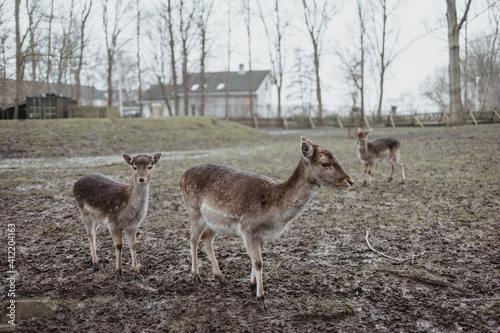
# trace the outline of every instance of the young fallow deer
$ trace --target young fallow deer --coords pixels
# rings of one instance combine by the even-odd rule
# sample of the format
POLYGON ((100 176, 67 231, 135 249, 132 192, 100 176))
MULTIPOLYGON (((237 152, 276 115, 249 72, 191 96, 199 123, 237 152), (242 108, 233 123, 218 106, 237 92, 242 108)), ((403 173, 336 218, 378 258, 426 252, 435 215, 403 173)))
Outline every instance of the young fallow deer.
POLYGON ((296 168, 289 180, 279 184, 267 177, 216 164, 199 164, 188 169, 181 178, 180 185, 191 223, 190 244, 192 259, 192 273, 196 281, 201 281, 198 269, 197 256, 197 243, 201 236, 208 258, 212 265, 212 273, 223 284, 224 278, 219 268, 213 247, 213 240, 218 233, 241 236, 252 262, 252 270, 250 284, 253 294, 256 294, 260 310, 268 312, 264 300, 262 272, 262 251, 264 244, 277 238, 291 220, 295 218, 322 186, 337 187, 348 187, 354 184, 332 153, 316 144, 306 137, 301 137, 301 147, 302 155, 296 168))
POLYGON ((122 269, 121 259, 122 243, 122 235, 124 231, 132 258, 132 267, 140 278, 136 254, 136 234, 139 227, 145 218, 147 213, 150 183, 153 172, 153 166, 159 161, 161 154, 157 153, 152 155, 142 155, 134 156, 127 154, 122 154, 125 161, 133 167, 132 178, 130 185, 117 182, 101 174, 91 174, 83 176, 74 184, 73 193, 86 229, 94 268, 98 269, 98 259, 96 253, 96 230, 99 225, 106 226, 109 230, 114 242, 116 253, 116 271, 118 279, 121 279, 122 269))
POLYGON ((396 164, 400 166, 403 184, 406 180, 403 164, 399 157, 400 149, 400 142, 394 138, 383 138, 368 142, 367 137, 370 131, 363 131, 358 127, 357 134, 358 156, 364 164, 364 179, 363 186, 370 185, 371 181, 371 172, 374 165, 377 161, 386 160, 391 164, 391 173, 388 181, 390 182, 393 178, 394 168, 396 164))

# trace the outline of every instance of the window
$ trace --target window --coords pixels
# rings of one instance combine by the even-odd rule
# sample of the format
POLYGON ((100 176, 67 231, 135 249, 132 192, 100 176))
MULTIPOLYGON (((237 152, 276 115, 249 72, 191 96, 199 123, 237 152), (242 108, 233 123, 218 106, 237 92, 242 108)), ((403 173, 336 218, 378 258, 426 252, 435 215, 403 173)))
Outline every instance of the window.
POLYGON ((221 90, 224 89, 225 85, 225 83, 219 83, 216 88, 217 90, 221 90))
POLYGON ((194 84, 191 88, 192 91, 194 91, 198 89, 200 85, 198 84, 194 84))

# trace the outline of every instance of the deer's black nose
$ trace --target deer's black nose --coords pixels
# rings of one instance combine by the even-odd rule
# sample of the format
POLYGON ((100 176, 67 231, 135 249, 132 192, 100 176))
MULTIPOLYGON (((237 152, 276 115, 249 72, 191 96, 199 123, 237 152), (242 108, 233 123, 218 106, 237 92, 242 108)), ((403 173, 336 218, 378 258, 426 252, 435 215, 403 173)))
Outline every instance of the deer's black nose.
POLYGON ((139 182, 145 182, 145 178, 139 178, 139 182))
POLYGON ((353 185, 353 181, 349 180, 347 180, 347 181, 350 187, 351 186, 353 185))

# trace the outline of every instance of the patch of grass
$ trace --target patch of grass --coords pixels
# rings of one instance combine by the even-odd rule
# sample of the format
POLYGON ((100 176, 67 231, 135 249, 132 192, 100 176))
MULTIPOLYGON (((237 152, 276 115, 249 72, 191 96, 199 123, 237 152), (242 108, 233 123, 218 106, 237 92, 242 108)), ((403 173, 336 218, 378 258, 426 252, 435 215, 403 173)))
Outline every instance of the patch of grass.
POLYGON ((302 310, 298 313, 303 317, 308 318, 319 318, 338 319, 342 319, 350 316, 355 313, 355 309, 347 300, 337 301, 326 299, 320 299, 316 297, 310 297, 305 301, 307 308, 302 310))
POLYGON ((2 133, 0 140, 1 153, 4 158, 26 157, 87 156, 93 156, 117 154, 124 152, 137 153, 206 149, 235 146, 250 143, 261 143, 270 137, 268 133, 229 121, 203 117, 171 117, 158 119, 65 119, 26 121, 4 121, 0 122, 2 133))
POLYGON ((482 314, 494 317, 496 320, 500 320, 500 301, 496 301, 490 305, 484 306, 484 307, 480 309, 480 311, 482 314))

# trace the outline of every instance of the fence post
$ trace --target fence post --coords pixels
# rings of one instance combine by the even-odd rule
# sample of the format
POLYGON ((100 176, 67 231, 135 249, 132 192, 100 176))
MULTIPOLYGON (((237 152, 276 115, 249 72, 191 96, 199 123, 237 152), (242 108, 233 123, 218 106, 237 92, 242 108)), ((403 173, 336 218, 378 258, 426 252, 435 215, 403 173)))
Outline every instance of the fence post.
POLYGON ((316 128, 314 123, 310 115, 308 118, 312 128, 315 129, 316 128))
POLYGON ((492 111, 494 112, 496 116, 500 119, 500 115, 498 114, 496 110, 492 111))
POLYGON ((259 127, 257 116, 252 117, 254 118, 254 125, 257 130, 259 127))
POLYGON ((420 127, 424 128, 424 126, 413 113, 412 115, 413 117, 420 126, 420 127))
POLYGON ((286 117, 281 118, 283 119, 283 124, 286 130, 287 128, 288 130, 288 123, 286 117))
POLYGON ((478 125, 478 124, 471 110, 469 110, 469 114, 470 114, 476 126, 478 125))
POLYGON ((370 124, 369 123, 367 118, 366 117, 365 115, 364 117, 364 121, 367 127, 367 128, 371 128, 370 124))
POLYGON ((394 122, 393 119, 392 115, 389 115, 389 118, 391 122, 393 128, 395 128, 396 127, 394 122))
POLYGON ((337 116, 337 120, 339 124, 340 128, 343 128, 343 125, 341 120, 339 116, 337 116))

